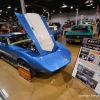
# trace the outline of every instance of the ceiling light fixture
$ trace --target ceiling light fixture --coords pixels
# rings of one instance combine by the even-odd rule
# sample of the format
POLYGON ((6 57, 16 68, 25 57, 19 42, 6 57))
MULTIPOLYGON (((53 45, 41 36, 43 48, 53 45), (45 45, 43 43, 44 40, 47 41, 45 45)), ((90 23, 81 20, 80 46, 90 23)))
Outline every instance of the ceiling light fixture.
POLYGON ((55 12, 55 10, 52 11, 55 12))
POLYGON ((72 6, 69 8, 73 9, 73 6, 72 6))
POLYGON ((68 7, 65 3, 64 5, 63 3, 62 8, 64 8, 68 7))
POLYGON ((86 6, 92 6, 93 4, 93 0, 88 0, 84 3, 86 3, 86 6))
POLYGON ((28 5, 24 5, 27 7, 28 7, 28 5))
POLYGON ((3 11, 1 10, 0 10, 1 13, 3 11))
POLYGON ((63 2, 62 6, 60 6, 60 8, 64 8, 69 7, 63 2))
POLYGON ((90 4, 93 5, 93 3, 90 4))
POLYGON ((6 7, 9 9, 12 7, 10 6, 6 7))
POLYGON ((17 10, 17 8, 14 9, 17 10))
POLYGON ((94 1, 92 0, 88 0, 84 3, 92 3, 94 1))
POLYGON ((88 6, 88 7, 92 5, 90 4, 85 5, 88 6))

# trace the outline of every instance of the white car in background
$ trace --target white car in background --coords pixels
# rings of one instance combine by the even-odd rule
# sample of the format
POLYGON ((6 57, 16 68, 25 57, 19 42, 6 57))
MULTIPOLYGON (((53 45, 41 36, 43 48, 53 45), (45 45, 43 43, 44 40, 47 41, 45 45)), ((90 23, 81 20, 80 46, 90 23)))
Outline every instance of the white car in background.
POLYGON ((92 25, 92 22, 84 22, 84 24, 91 25, 92 25))

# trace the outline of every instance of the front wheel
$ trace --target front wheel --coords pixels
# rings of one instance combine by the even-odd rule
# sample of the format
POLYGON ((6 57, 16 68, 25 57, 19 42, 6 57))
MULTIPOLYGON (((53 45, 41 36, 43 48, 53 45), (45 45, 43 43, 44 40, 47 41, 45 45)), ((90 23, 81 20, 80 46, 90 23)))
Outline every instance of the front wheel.
POLYGON ((35 76, 37 72, 32 68, 31 68, 29 64, 28 64, 23 60, 19 59, 21 60, 18 60, 18 65, 20 65, 26 68, 30 69, 31 78, 35 76))

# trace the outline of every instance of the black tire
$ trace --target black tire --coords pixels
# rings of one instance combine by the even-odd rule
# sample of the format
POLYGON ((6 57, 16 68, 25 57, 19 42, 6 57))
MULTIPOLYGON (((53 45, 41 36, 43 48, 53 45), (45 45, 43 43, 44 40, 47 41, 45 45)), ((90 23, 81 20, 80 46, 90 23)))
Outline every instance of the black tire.
POLYGON ((32 68, 31 68, 29 64, 27 64, 24 60, 20 59, 19 61, 18 59, 18 64, 25 67, 30 69, 31 77, 31 78, 35 76, 37 72, 32 68))

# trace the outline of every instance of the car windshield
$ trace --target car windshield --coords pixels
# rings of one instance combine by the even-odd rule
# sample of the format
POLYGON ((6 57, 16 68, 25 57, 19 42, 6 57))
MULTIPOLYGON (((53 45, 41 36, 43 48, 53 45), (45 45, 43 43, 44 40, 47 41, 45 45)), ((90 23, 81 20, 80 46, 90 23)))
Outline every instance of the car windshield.
POLYGON ((10 36, 9 39, 9 43, 11 44, 15 44, 23 42, 30 40, 27 34, 18 34, 16 35, 10 36))
POLYGON ((72 31, 84 31, 82 32, 87 31, 88 31, 88 27, 86 26, 74 26, 72 29, 72 31))

